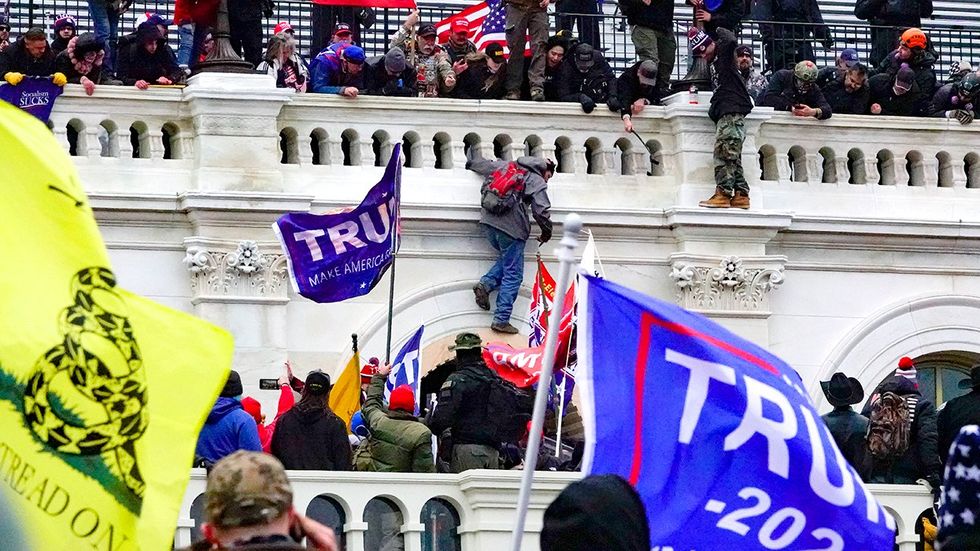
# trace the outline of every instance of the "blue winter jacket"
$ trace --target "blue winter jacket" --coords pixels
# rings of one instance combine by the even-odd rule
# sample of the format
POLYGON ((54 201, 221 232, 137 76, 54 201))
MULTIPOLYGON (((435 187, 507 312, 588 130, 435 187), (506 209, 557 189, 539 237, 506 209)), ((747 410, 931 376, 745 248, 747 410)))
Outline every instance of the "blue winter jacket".
POLYGON ((207 418, 199 436, 196 448, 196 455, 214 462, 238 450, 262 451, 261 445, 256 424, 254 420, 248 413, 244 411, 239 401, 233 398, 219 397, 207 418))
POLYGON ((345 87, 363 88, 362 74, 352 75, 343 72, 340 54, 329 47, 321 51, 311 62, 309 67, 310 77, 310 83, 309 90, 314 93, 335 94, 340 94, 345 87))

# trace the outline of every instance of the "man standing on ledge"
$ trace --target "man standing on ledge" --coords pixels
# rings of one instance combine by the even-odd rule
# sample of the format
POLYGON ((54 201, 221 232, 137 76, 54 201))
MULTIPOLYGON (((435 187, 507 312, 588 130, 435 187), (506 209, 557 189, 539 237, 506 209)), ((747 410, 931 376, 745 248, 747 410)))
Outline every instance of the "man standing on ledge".
POLYGON ((740 73, 735 53, 738 44, 735 36, 730 30, 720 27, 717 31, 718 40, 717 44, 703 31, 691 27, 688 33, 692 54, 702 56, 713 68, 712 74, 714 91, 710 101, 709 116, 716 124, 716 140, 714 150, 716 191, 712 197, 698 204, 703 207, 716 208, 726 208, 731 207, 748 209, 750 205, 748 184, 745 179, 741 159, 743 143, 746 137, 744 119, 752 110, 753 104, 740 73))
POLYGON ((543 244, 551 239, 552 225, 550 218, 550 202, 547 192, 547 183, 555 170, 554 161, 532 156, 521 157, 516 161, 488 160, 477 157, 476 148, 470 148, 466 168, 483 176, 480 224, 491 246, 499 253, 495 263, 474 288, 476 304, 483 310, 490 310, 489 293, 499 290, 491 329, 499 333, 516 334, 519 330, 510 323, 513 305, 523 280, 525 244, 530 235, 530 223, 527 209, 530 204, 532 215, 542 231, 538 241, 543 244))

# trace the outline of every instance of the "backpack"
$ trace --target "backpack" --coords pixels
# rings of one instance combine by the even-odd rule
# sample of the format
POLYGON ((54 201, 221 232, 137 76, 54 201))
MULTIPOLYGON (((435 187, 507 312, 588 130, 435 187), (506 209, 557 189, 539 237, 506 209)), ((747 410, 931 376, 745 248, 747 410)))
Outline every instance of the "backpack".
POLYGON ((496 170, 486 177, 481 188, 482 199, 481 204, 482 208, 493 215, 502 215, 512 210, 524 198, 525 181, 529 172, 514 162, 510 162, 505 166, 496 170))
POLYGON ((918 399, 914 397, 905 398, 892 392, 884 392, 873 406, 871 414, 867 439, 867 447, 873 457, 880 460, 895 460, 904 455, 910 446, 911 430, 915 409, 918 399))
POLYGON ((515 443, 521 440, 527 430, 527 423, 531 420, 534 402, 534 397, 529 393, 518 388, 495 374, 490 378, 487 393, 487 411, 486 420, 495 440, 502 443, 515 443))

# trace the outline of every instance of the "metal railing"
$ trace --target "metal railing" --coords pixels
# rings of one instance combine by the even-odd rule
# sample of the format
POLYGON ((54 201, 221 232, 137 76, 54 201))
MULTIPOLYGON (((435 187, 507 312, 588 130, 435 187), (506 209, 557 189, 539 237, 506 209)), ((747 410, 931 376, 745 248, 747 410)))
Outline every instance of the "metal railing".
MULTIPOLYGON (((832 65, 838 52, 847 47, 857 49, 861 61, 867 61, 872 51, 874 34, 890 29, 862 24, 836 23, 820 25, 745 20, 738 33, 742 41, 753 46, 758 66, 768 70, 790 62, 802 57, 812 59, 819 66, 832 65), (829 49, 817 38, 825 34, 832 38, 829 49)), ((962 59, 975 63, 980 62, 980 41, 974 40, 980 30, 959 25, 926 25, 922 27, 930 38, 931 48, 939 55, 935 68, 942 79, 951 61, 962 59)), ((566 14, 572 16, 598 20, 598 43, 615 71, 620 72, 637 60, 626 20, 612 4, 601 14, 566 14)), ((27 29, 32 22, 50 27, 55 13, 70 13, 78 17, 80 31, 90 30, 92 26, 87 10, 87 0, 44 0, 37 2, 10 0, 12 35, 16 36, 27 29)), ((304 0, 278 0, 273 18, 263 20, 263 31, 270 35, 276 22, 288 21, 296 30, 302 53, 309 54, 312 45, 311 2, 304 0)), ((390 36, 410 12, 406 9, 377 9, 374 24, 361 30, 361 42, 369 56, 383 54, 390 36)), ((678 44, 672 76, 675 80, 684 77, 688 68, 687 29, 692 23, 685 10, 678 7, 674 23, 674 32, 678 44)), ((120 17, 119 34, 133 32, 137 18, 144 12, 173 13, 173 0, 145 0, 134 3, 132 8, 120 17)), ((464 9, 459 5, 421 1, 419 5, 423 22, 435 23, 464 9)), ((170 32, 170 40, 176 49, 177 32, 170 32)), ((552 30, 557 31, 557 24, 553 18, 552 30)))

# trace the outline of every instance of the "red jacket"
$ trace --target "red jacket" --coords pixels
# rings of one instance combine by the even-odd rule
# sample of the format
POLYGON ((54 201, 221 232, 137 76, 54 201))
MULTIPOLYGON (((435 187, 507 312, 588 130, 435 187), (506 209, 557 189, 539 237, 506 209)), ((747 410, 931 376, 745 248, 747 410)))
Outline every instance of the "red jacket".
POLYGON ((277 413, 274 419, 269 423, 265 425, 262 424, 261 407, 258 401, 248 396, 242 400, 243 409, 251 415, 256 422, 260 442, 264 452, 270 453, 272 437, 274 432, 276 423, 283 414, 293 407, 295 403, 295 397, 292 390, 289 386, 283 385, 281 389, 277 413))
POLYGON ((176 0, 174 11, 174 21, 179 25, 183 23, 190 22, 211 27, 214 27, 216 23, 216 14, 220 0, 176 0))

